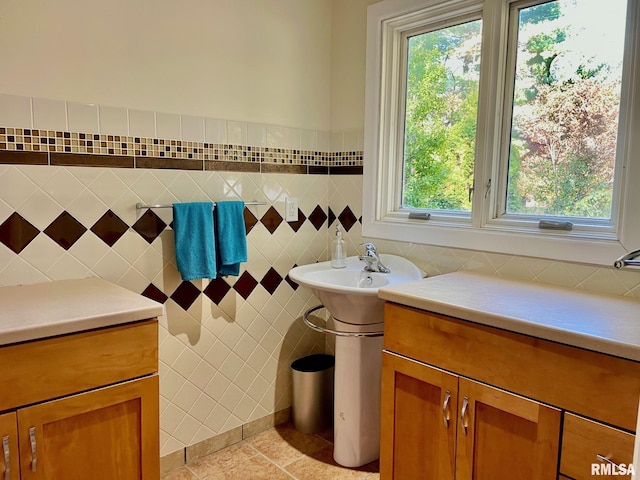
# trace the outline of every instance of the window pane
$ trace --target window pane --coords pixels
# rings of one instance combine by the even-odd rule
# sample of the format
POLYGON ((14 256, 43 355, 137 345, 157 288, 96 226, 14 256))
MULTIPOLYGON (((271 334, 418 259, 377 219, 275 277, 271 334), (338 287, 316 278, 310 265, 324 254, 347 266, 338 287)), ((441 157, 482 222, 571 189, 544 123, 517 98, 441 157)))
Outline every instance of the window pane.
POLYGON ((506 213, 597 218, 610 219, 611 215, 624 40, 626 0, 561 0, 519 9, 518 40, 508 176, 506 213))
POLYGON ((480 62, 481 21, 478 20, 413 36, 408 39, 408 52, 402 205, 406 207, 466 211, 471 211, 469 190, 473 184, 473 175, 480 62))

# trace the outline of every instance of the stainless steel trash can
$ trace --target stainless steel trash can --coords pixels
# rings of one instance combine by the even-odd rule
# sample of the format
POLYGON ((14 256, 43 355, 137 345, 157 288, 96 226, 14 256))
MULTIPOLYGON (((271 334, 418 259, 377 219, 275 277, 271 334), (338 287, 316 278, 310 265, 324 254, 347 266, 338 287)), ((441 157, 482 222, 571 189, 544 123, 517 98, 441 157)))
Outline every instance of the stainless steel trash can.
POLYGON ((335 358, 331 355, 321 354, 316 354, 300 358, 291 363, 293 379, 293 398, 292 413, 294 428, 303 433, 315 433, 323 431, 332 426, 333 420, 333 394, 335 358))

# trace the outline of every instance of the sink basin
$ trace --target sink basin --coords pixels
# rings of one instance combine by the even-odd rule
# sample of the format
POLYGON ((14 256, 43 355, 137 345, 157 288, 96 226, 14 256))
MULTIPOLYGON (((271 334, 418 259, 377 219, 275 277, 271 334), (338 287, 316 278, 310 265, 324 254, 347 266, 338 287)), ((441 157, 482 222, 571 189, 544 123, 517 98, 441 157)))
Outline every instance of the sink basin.
POLYGON ((329 261, 295 267, 289 272, 289 277, 298 284, 310 289, 314 294, 336 319, 350 324, 370 324, 383 322, 383 301, 378 298, 378 288, 419 279, 423 277, 421 270, 411 262, 402 257, 389 254, 379 254, 381 263, 390 269, 391 273, 370 272, 364 271, 364 262, 360 261, 357 256, 347 257, 346 267, 339 269, 332 268, 329 261))

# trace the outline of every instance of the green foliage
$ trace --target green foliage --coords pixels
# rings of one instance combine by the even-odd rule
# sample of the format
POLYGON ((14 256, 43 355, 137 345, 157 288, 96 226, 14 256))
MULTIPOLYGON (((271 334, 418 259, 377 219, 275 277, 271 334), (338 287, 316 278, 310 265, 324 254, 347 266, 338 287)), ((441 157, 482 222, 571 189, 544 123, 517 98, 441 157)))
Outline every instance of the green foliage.
POLYGON ((479 67, 478 56, 474 49, 465 47, 465 42, 480 35, 480 22, 473 22, 413 37, 409 43, 409 58, 407 84, 403 204, 407 206, 437 209, 470 210, 468 190, 472 186, 478 90, 477 74, 479 67), (446 62, 452 62, 460 67, 455 73, 446 62))
MULTIPOLYGON (((610 218, 618 119, 620 82, 608 80, 611 66, 604 62, 595 65, 593 58, 582 59, 568 73, 566 43, 572 33, 571 24, 564 19, 560 0, 521 9, 519 18, 522 37, 519 45, 508 177, 506 209, 508 213, 610 218)), ((479 55, 481 24, 475 21, 415 36, 409 40, 404 157, 403 206, 470 211, 469 190, 473 185, 473 178, 480 60, 479 55)))

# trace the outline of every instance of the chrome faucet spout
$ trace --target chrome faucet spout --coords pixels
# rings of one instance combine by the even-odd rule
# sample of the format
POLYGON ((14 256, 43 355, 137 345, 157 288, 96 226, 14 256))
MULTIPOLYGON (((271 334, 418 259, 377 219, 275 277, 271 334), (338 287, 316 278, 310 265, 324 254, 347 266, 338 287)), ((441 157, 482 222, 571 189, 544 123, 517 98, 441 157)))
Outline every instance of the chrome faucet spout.
POLYGON ((369 242, 360 245, 366 248, 365 254, 358 256, 359 260, 364 261, 365 265, 364 269, 365 271, 385 273, 390 273, 390 269, 386 267, 381 263, 374 244, 369 242))

